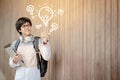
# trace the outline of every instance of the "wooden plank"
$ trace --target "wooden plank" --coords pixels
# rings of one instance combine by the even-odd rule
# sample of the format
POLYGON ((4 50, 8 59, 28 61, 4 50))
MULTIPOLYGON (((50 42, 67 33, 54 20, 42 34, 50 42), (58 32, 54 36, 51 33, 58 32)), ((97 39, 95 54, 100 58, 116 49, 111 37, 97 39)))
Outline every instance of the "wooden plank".
POLYGON ((72 70, 73 68, 72 72, 74 76, 72 76, 72 80, 82 80, 83 74, 83 67, 82 69, 83 63, 83 52, 82 54, 83 50, 82 46, 83 48, 83 42, 82 44, 83 40, 83 0, 76 0, 78 1, 74 1, 74 6, 73 10, 74 14, 73 13, 73 18, 72 18, 74 23, 72 24, 75 24, 71 26, 74 27, 70 30, 73 30, 74 35, 73 33, 71 40, 72 38, 74 40, 72 44, 73 46, 74 51, 72 53, 73 57, 72 55, 71 57, 73 61, 72 64, 73 62, 72 70))
MULTIPOLYGON (((55 56, 56 58, 55 59, 57 60, 55 62, 57 63, 55 64, 55 77, 54 78, 55 78, 55 80, 62 80, 62 70, 61 69, 62 69, 62 61, 63 59, 62 59, 61 46, 60 45, 61 43, 60 43, 60 31, 59 31, 59 27, 57 31, 52 33, 54 37, 55 41, 54 41, 57 44, 55 45, 55 51, 56 53, 55 53, 55 56), (57 51, 57 52, 56 51, 57 51), (56 74, 57 73, 57 74, 56 74)), ((55 10, 58 11, 59 8, 60 8, 59 6, 60 6, 60 1, 57 0, 57 1, 53 1, 53 7, 52 8, 53 8, 53 10, 55 10)), ((60 25, 59 25, 59 16, 57 15, 57 17, 55 18, 54 19, 51 24, 53 23, 57 23, 60 28, 60 25)), ((51 4, 52 1, 49 1, 49 4, 51 4)), ((51 80, 52 80, 52 79, 51 80)))
POLYGON ((117 12, 118 22, 118 71, 117 69, 118 73, 117 72, 118 76, 118 80, 120 80, 120 0, 118 0, 117 5, 118 7, 117 8, 118 14, 117 12))
POLYGON ((1 69, 4 75, 5 71, 5 59, 4 61, 5 57, 4 50, 3 45, 4 47, 4 42, 5 38, 4 40, 5 35, 3 35, 5 30, 4 29, 3 25, 4 27, 5 25, 5 14, 4 16, 5 12, 5 8, 4 7, 5 1, 2 1, 1 6, 2 4, 2 10, 1 8, 2 12, 2 15, 1 13, 2 19, 2 25, 1 23, 2 27, 3 27, 1 33, 2 31, 2 35, 1 42, 2 42, 1 47, 1 51, 2 49, 1 54, 2 54, 1 57, 1 62, 2 60, 1 65, 2 63, 1 68, 3 69, 1 69))
MULTIPOLYGON (((64 80, 65 76, 65 64, 66 66, 65 62, 66 58, 65 54, 66 56, 65 51, 65 27, 64 29, 65 25, 65 21, 63 22, 62 23, 63 20, 61 18, 59 23, 61 24, 60 27, 61 27, 60 30, 61 28, 60 33, 60 46, 59 44, 61 51, 60 49, 60 54, 62 54, 62 58, 61 62, 62 60, 61 69, 62 73, 61 74, 61 79, 64 80)), ((57 72, 56 71, 56 73, 57 73, 57 72)), ((57 77, 56 78, 57 80, 57 77)))
POLYGON ((106 25, 105 23, 105 59, 106 57, 105 62, 105 73, 106 71, 105 76, 105 80, 111 80, 111 60, 110 62, 111 57, 110 50, 111 50, 110 45, 110 37, 111 23, 111 11, 110 13, 111 9, 111 1, 110 0, 106 0, 106 4, 105 15, 106 13, 105 21, 106 25))
MULTIPOLYGON (((0 56, 2 56, 0 59, 0 65, 2 65, 2 58, 3 56, 2 51, 2 47, 1 49, 2 45, 2 39, 3 41, 2 37, 3 38, 2 34, 3 30, 3 27, 1 27, 0 32, 0 38, 1 36, 0 45, 0 56)), ((2 26, 3 20, 2 21, 3 16, 1 15, 3 15, 2 8, 3 8, 3 4, 2 3, 4 2, 0 1, 0 23, 2 26)), ((4 68, 2 67, 4 66, 0 66, 0 69, 4 68)), ((2 71, 3 71, 3 70, 2 69, 2 71)))
MULTIPOLYGON (((9 7, 13 10, 10 11, 11 13, 10 19, 13 21, 10 21, 11 25, 10 28, 11 26, 10 31, 11 31, 10 34, 11 34, 10 37, 10 42, 11 42, 17 39, 17 36, 20 34, 16 31, 15 24, 18 18, 16 18, 16 11, 17 5, 16 7, 16 2, 15 1, 17 0, 12 0, 11 2, 11 6, 9 7)), ((18 11, 18 13, 19 13, 19 12, 18 11)))
MULTIPOLYGON (((66 7, 67 1, 60 0, 59 7, 59 8, 64 10, 63 16, 59 18, 59 26, 60 36, 59 34, 60 40, 60 54, 62 54, 62 58, 61 71, 62 71, 61 74, 61 80, 65 80, 65 64, 66 66, 65 62, 66 58, 65 49, 65 29, 66 23, 66 19, 67 15, 66 17, 67 9, 67 5, 66 7)), ((56 80, 60 80, 57 78, 56 76, 56 80)), ((56 73, 57 73, 57 72, 56 71, 56 73)))
MULTIPOLYGON (((5 14, 3 15, 4 16, 4 22, 6 23, 4 24, 4 33, 3 34, 4 34, 4 40, 3 42, 5 46, 7 44, 9 43, 9 40, 10 40, 10 36, 7 36, 8 34, 10 34, 10 26, 11 26, 11 23, 10 23, 10 17, 12 16, 10 15, 11 13, 8 12, 12 11, 11 8, 9 7, 11 5, 10 2, 8 3, 8 1, 7 0, 5 0, 4 10, 5 10, 5 14), (8 25, 10 25, 8 26, 8 25), (8 20, 8 21, 7 21, 8 20), (6 36, 5 36, 6 35, 6 36)), ((4 68, 5 70, 4 71, 6 72, 4 74, 5 76, 8 76, 9 73, 9 70, 8 70, 8 61, 10 61, 8 60, 8 55, 6 53, 4 49, 4 54, 5 56, 4 56, 4 60, 5 62, 4 62, 4 68)), ((8 77, 6 79, 9 79, 8 77)))
POLYGON ((71 60, 70 59, 71 53, 68 52, 71 50, 69 50, 71 46, 70 40, 68 42, 68 39, 70 39, 70 33, 71 29, 70 31, 70 23, 71 25, 70 21, 71 22, 70 18, 71 10, 69 9, 71 9, 70 5, 70 1, 68 0, 67 1, 67 6, 66 4, 67 10, 66 22, 65 27, 65 53, 66 63, 65 68, 66 66, 65 71, 65 77, 66 75, 65 80, 70 80, 72 78, 71 75, 71 69, 70 62, 71 60), (69 49, 68 50, 68 48, 69 48, 69 49))
POLYGON ((87 1, 86 3, 87 0, 84 0, 83 3, 83 11, 84 9, 83 14, 83 80, 87 80, 87 67, 86 69, 87 66, 86 61, 87 49, 87 45, 86 41, 87 41, 86 37, 87 33, 86 35, 87 32, 86 29, 87 25, 86 27, 87 16, 86 18, 87 14, 87 3, 86 5, 87 1))
POLYGON ((87 51, 86 59, 86 63, 87 67, 86 65, 87 73, 86 71, 87 75, 87 80, 95 80, 94 71, 95 70, 94 67, 95 63, 94 65, 95 61, 95 55, 94 57, 95 53, 95 27, 94 23, 95 19, 94 14, 95 16, 95 1, 94 0, 88 1, 90 0, 87 0, 87 16, 86 14, 87 18, 86 25, 87 25, 86 30, 86 36, 87 42, 86 40, 87 46, 86 45, 87 50, 86 53, 87 51))
MULTIPOLYGON (((15 26, 12 26, 15 25, 15 20, 14 20, 14 12, 16 12, 14 11, 14 5, 13 4, 14 3, 14 0, 10 1, 8 4, 8 5, 5 5, 9 7, 7 9, 8 9, 8 13, 9 13, 8 19, 6 19, 6 21, 9 19, 8 24, 9 25, 9 31, 8 31, 8 34, 11 34, 11 35, 9 35, 9 37, 6 38, 8 39, 8 43, 11 43, 14 40, 16 39, 14 38, 15 36, 13 37, 12 32, 15 35, 15 33, 17 33, 15 26), (9 13, 10 11, 11 13, 9 13), (11 20, 13 20, 11 21, 11 20), (12 22, 12 21, 14 21, 12 22), (9 38, 9 39, 8 38, 9 38)), ((9 65, 8 62, 9 62, 9 56, 8 55, 6 55, 7 60, 6 60, 6 65, 7 65, 7 72, 6 72, 7 73, 7 76, 10 76, 6 78, 12 80, 14 79, 13 69, 9 65)))
POLYGON ((117 35, 118 31, 116 30, 118 30, 117 25, 118 27, 117 22, 117 0, 112 0, 111 3, 112 4, 111 7, 111 15, 112 13, 111 18, 111 79, 114 80, 118 80, 117 70, 118 70, 117 66, 118 54, 118 46, 117 48, 118 44, 117 41, 118 43, 117 37, 118 39, 118 33, 117 35))
POLYGON ((104 24, 105 20, 104 18, 105 16, 105 11, 104 13, 105 9, 104 11, 105 7, 105 0, 100 0, 102 1, 96 1, 96 17, 95 15, 96 19, 96 23, 95 21, 96 27, 96 34, 95 32, 96 36, 96 44, 95 42, 96 46, 96 52, 95 59, 96 57, 95 62, 96 60, 95 65, 95 70, 96 68, 95 78, 96 76, 95 80, 105 80, 105 75, 104 77, 105 73, 105 64, 104 60, 105 62, 104 49, 104 43, 105 45, 104 37, 105 33, 104 28, 105 24, 104 26, 105 22, 104 24))

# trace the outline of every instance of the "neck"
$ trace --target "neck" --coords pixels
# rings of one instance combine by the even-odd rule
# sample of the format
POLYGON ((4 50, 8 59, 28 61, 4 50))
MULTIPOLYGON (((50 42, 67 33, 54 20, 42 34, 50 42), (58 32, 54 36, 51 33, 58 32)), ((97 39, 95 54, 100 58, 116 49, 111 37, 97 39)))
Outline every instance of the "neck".
POLYGON ((26 43, 32 40, 32 35, 24 36, 22 34, 20 38, 22 42, 26 43))
POLYGON ((22 35, 23 38, 25 38, 33 35, 30 35, 32 34, 28 35, 22 35))

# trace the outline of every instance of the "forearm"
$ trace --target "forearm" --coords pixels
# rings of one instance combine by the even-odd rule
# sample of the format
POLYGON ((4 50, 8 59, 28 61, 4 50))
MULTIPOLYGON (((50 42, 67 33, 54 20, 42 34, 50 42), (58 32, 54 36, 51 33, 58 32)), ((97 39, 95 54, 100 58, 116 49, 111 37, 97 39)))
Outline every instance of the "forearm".
POLYGON ((45 60, 49 60, 51 56, 51 52, 50 45, 48 42, 46 45, 42 45, 40 49, 42 56, 45 60))
POLYGON ((9 66, 12 68, 16 68, 14 67, 20 66, 20 65, 19 61, 18 63, 14 63, 13 58, 10 57, 9 60, 9 66))

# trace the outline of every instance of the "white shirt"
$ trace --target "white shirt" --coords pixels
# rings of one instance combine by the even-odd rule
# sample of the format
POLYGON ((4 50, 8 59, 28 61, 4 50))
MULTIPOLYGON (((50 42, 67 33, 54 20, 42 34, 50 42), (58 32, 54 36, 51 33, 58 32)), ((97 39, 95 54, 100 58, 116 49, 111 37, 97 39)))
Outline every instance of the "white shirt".
MULTIPOLYGON (((33 49, 33 44, 34 36, 29 36, 31 37, 27 37, 25 42, 21 36, 20 39, 21 41, 18 47, 17 52, 18 53, 22 55, 24 63, 24 65, 19 62, 16 64, 13 62, 13 58, 10 57, 9 62, 10 67, 15 68, 13 67, 17 67, 16 73, 15 76, 15 80, 41 80, 40 73, 39 69, 37 69, 37 65, 36 54, 34 47, 33 49)), ((45 45, 43 45, 41 38, 39 41, 39 48, 42 55, 45 60, 49 60, 51 55, 50 44, 48 43, 45 45)), ((17 41, 14 41, 11 46, 14 50, 15 47, 15 42, 17 41)))

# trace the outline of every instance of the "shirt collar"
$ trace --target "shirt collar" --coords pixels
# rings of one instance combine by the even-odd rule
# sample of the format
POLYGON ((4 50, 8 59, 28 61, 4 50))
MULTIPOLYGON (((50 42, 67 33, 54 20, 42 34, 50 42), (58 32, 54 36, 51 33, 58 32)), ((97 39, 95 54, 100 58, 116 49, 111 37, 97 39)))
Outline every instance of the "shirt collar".
POLYGON ((22 37, 24 36, 20 36, 20 38, 21 42, 26 43, 28 43, 34 41, 34 36, 32 35, 30 36, 29 36, 25 38, 22 37))

